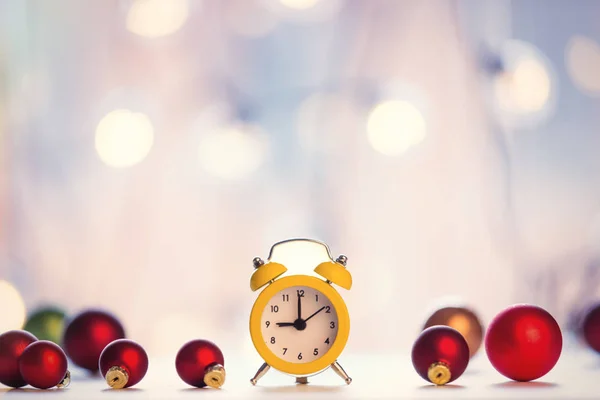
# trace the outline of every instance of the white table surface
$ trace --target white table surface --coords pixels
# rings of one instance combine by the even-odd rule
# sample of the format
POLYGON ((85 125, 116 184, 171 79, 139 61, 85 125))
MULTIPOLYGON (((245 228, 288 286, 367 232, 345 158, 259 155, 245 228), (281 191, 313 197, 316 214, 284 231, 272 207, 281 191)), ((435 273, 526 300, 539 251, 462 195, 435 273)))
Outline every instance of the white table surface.
POLYGON ((73 378, 69 388, 42 391, 28 388, 11 390, 0 385, 0 396, 8 399, 41 398, 64 399, 191 399, 195 398, 210 399, 394 399, 454 398, 533 399, 600 398, 600 357, 588 352, 574 351, 564 353, 554 370, 538 381, 527 383, 520 383, 509 381, 494 370, 483 352, 477 355, 465 373, 453 384, 440 387, 429 385, 417 375, 413 368, 408 355, 354 355, 344 354, 339 361, 353 379, 352 384, 347 386, 331 369, 309 379, 309 385, 296 385, 293 378, 271 369, 255 388, 248 382, 260 365, 254 362, 233 362, 231 357, 226 361, 227 379, 223 389, 197 389, 186 386, 176 374, 173 360, 162 359, 152 360, 146 378, 135 387, 125 390, 110 390, 100 377, 90 377, 81 371, 71 369, 73 378))

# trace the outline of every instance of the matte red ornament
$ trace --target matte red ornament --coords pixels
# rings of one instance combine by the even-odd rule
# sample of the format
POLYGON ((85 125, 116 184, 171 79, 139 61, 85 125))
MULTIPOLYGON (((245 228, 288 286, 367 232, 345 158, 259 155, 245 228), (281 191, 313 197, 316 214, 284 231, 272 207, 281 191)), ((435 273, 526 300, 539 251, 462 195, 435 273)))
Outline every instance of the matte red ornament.
POLYGON ((83 368, 93 372, 98 370, 98 365, 100 354, 107 345, 117 339, 125 338, 125 332, 120 322, 112 314, 98 310, 89 310, 81 313, 72 319, 68 324, 63 337, 63 342, 66 353, 73 363, 83 368))
POLYGON ((99 365, 100 370, 108 385, 115 389, 127 388, 135 385, 141 381, 145 375, 147 371, 149 363, 146 351, 137 343, 133 341, 125 339, 120 339, 112 342, 103 350, 100 356, 99 365))
POLYGON ((20 372, 18 362, 19 358, 27 346, 38 340, 35 336, 28 332, 19 330, 11 330, 0 335, 0 383, 15 388, 23 387, 27 384, 23 379, 20 372))
POLYGON ((528 381, 540 378, 549 372, 556 364, 560 356, 562 348, 562 334, 559 326, 553 317, 545 310, 536 306, 525 304, 519 304, 510 307, 498 314, 489 325, 485 341, 485 346, 488 357, 494 368, 504 376, 517 381, 528 381))
POLYGON ((469 363, 470 355, 468 344, 460 332, 447 326, 438 325, 427 328, 421 333, 415 342, 412 349, 412 362, 415 369, 422 378, 437 385, 443 385, 453 381, 462 375, 469 363))
POLYGON ((40 340, 28 345, 19 358, 19 366, 20 372, 26 383, 39 389, 48 389, 54 387, 66 387, 70 382, 70 374, 68 370, 68 364, 66 355, 60 347, 51 341, 40 340))
POLYGON ((192 340, 184 345, 179 351, 176 357, 176 370, 181 379, 188 384, 200 388, 207 386, 218 388, 224 384, 226 376, 224 365, 224 358, 222 352, 213 342, 206 340, 192 340))
POLYGON ((582 320, 581 327, 581 332, 584 339, 587 344, 596 352, 600 353, 600 304, 596 304, 588 309, 584 316, 582 320))

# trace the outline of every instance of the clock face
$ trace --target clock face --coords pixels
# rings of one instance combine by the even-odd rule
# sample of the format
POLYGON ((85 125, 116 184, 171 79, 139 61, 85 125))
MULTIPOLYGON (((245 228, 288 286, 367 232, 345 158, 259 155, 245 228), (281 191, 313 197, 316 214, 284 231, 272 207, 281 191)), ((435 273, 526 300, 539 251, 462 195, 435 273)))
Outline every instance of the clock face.
POLYGON ((263 311, 261 319, 261 330, 264 341, 268 348, 279 358, 291 363, 306 363, 314 361, 325 355, 335 341, 338 333, 338 318, 337 313, 329 298, 316 289, 306 286, 291 286, 280 291, 270 299, 263 311))

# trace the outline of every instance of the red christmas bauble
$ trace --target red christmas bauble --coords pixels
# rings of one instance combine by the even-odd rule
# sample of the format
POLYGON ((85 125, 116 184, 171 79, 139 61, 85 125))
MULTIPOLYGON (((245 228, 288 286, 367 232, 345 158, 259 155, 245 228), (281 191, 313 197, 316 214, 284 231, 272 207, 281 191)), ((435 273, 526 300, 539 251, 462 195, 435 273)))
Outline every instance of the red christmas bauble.
POLYGON ((28 332, 19 330, 13 330, 3 333, 0 337, 0 383, 15 388, 23 387, 27 384, 23 379, 20 372, 18 360, 21 355, 27 346, 38 340, 35 336, 28 332))
POLYGON ((594 350, 600 354, 600 304, 596 304, 588 309, 584 316, 582 320, 581 327, 581 332, 584 339, 587 344, 594 350))
POLYGON ((99 367, 103 377, 112 388, 118 389, 130 387, 140 382, 146 374, 149 363, 146 351, 137 343, 133 341, 125 339, 120 339, 112 342, 102 351, 99 361, 99 367))
POLYGON ((206 340, 192 340, 184 345, 179 351, 176 357, 176 370, 181 379, 188 384, 200 388, 207 386, 207 385, 216 388, 223 386, 225 380, 224 359, 222 352, 213 342, 206 340))
POLYGON ((488 357, 494 368, 504 376, 517 381, 529 381, 542 377, 552 369, 559 359, 562 348, 562 334, 559 326, 553 317, 545 310, 536 306, 524 304, 520 304, 509 307, 497 315, 489 325, 485 341, 485 346, 488 357))
POLYGON ((92 371, 97 371, 100 354, 105 347, 114 340, 125 338, 125 332, 120 322, 112 315, 106 312, 98 310, 89 310, 79 314, 69 322, 63 336, 63 343, 67 355, 75 364, 85 369, 92 371))
POLYGON ((470 355, 468 344, 460 332, 447 326, 438 325, 427 328, 421 333, 415 342, 412 349, 412 362, 415 369, 422 378, 435 384, 442 385, 453 381, 462 375, 469 363, 470 355))
POLYGON ((19 359, 19 366, 20 372, 24 380, 31 386, 41 389, 48 389, 56 386, 69 379, 67 358, 63 350, 57 345, 51 341, 40 340, 31 344, 24 350, 19 359))

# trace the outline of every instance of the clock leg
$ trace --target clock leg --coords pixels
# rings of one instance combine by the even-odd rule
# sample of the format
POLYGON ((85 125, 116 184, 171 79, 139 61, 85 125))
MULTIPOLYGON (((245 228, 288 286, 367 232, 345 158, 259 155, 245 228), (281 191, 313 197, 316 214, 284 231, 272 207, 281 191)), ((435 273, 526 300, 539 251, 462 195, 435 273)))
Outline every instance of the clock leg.
POLYGON ((296 384, 308 384, 308 380, 307 377, 296 377, 296 384))
POLYGON ((331 363, 331 368, 349 385, 352 381, 352 380, 345 371, 340 364, 336 361, 332 364, 331 363))
POLYGON ((255 375, 250 381, 253 384, 251 385, 256 385, 256 384, 258 381, 260 379, 269 371, 270 367, 267 363, 263 363, 261 367, 258 370, 255 375))

